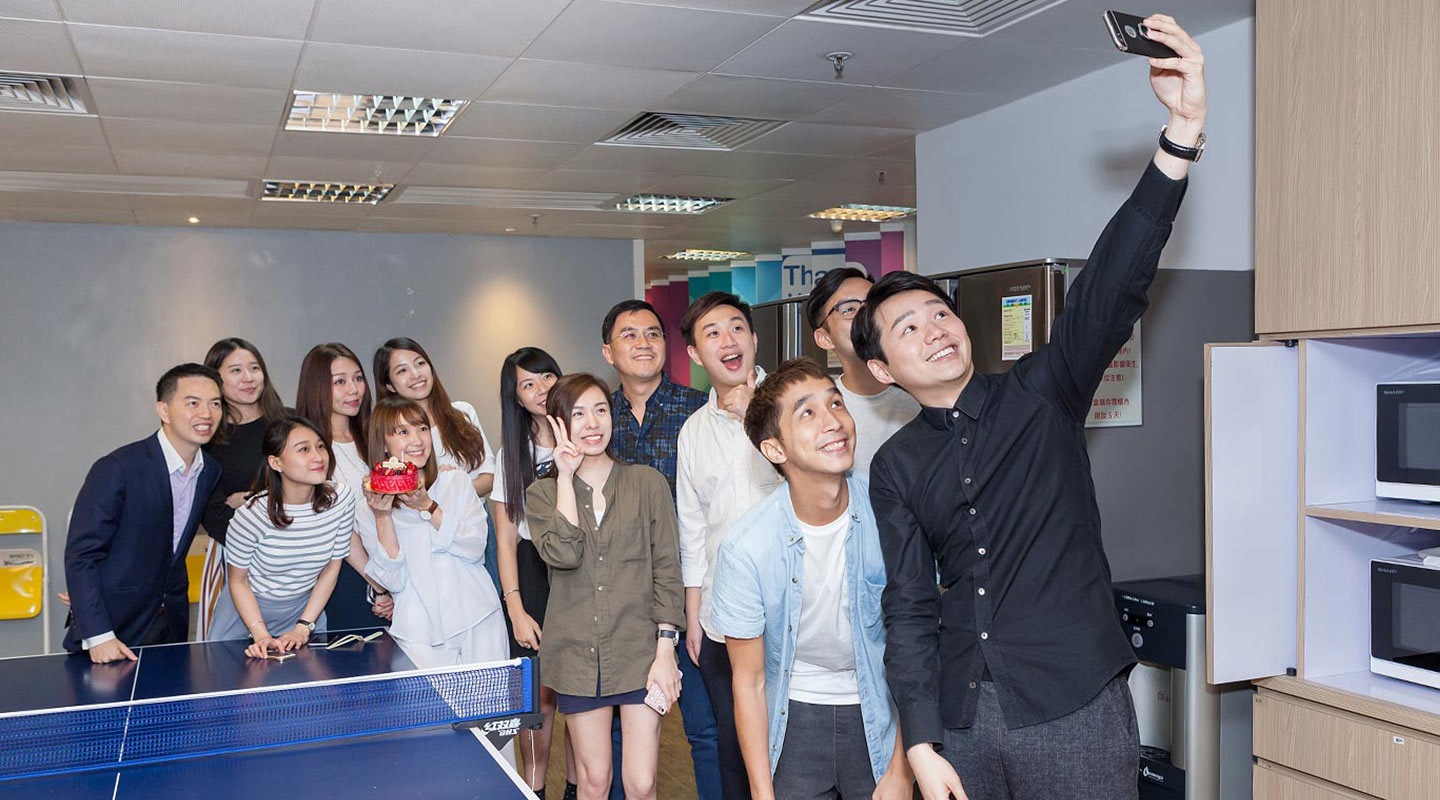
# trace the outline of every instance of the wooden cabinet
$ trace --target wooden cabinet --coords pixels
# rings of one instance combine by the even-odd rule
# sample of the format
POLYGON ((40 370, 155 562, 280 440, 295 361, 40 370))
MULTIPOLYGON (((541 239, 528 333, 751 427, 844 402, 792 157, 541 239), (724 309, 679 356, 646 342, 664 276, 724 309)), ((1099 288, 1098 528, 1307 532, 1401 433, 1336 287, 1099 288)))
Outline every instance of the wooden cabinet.
POLYGON ((1255 329, 1261 335, 1440 324, 1440 135, 1440 3, 1433 0, 1389 0, 1381 4, 1351 0, 1256 0, 1255 329))
POLYGON ((1252 784, 1253 800, 1371 800, 1366 796, 1315 780, 1307 776, 1261 762, 1255 766, 1252 784))

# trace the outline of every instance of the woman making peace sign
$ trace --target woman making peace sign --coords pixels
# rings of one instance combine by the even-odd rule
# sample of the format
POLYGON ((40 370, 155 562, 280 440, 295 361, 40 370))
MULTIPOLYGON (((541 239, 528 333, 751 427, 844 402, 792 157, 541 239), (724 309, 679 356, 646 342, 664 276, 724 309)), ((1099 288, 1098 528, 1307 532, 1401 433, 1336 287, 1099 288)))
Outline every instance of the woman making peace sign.
POLYGON ((559 711, 566 716, 577 759, 580 800, 603 800, 610 787, 612 707, 620 706, 625 796, 631 800, 654 799, 661 718, 643 702, 651 686, 663 694, 666 709, 680 696, 680 674, 676 658, 677 628, 683 621, 683 598, 674 507, 665 477, 650 467, 619 462, 609 455, 611 424, 608 386, 590 374, 563 376, 548 393, 547 408, 556 443, 553 475, 533 482, 526 494, 526 513, 537 550, 552 570, 543 647, 540 651, 542 683, 558 692, 559 711))

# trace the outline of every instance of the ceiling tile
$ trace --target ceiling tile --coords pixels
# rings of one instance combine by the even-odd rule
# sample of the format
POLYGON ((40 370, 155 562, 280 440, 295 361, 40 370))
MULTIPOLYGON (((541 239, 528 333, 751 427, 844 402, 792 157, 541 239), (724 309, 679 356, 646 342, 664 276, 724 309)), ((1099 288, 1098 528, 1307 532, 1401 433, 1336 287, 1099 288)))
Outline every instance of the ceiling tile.
POLYGON ((289 88, 302 43, 295 41, 143 29, 72 24, 68 26, 87 76, 147 79, 261 88, 289 88))
POLYGON ((7 142, 0 149, 0 169, 55 172, 90 173, 116 173, 115 163, 108 148, 63 146, 46 144, 26 144, 7 142))
POLYGON ((629 120, 634 114, 626 111, 488 102, 470 104, 446 129, 446 136, 456 136, 513 139, 532 139, 546 141, 590 144, 610 134, 629 120))
POLYGON ((664 228, 637 225, 633 226, 602 224, 576 223, 565 227, 557 234, 564 236, 610 238, 642 238, 664 228))
POLYGON ((290 213, 272 214, 261 214, 262 205, 252 214, 249 224, 250 228, 354 231, 364 218, 360 217, 351 218, 343 217, 302 217, 290 213))
POLYGON ((400 136, 356 133, 342 133, 315 131, 282 131, 276 136, 272 152, 275 156, 345 159, 359 159, 398 162, 413 162, 425 158, 439 140, 434 137, 400 136))
POLYGON ((624 0, 632 3, 650 5, 655 5, 716 10, 752 14, 761 14, 787 18, 799 13, 813 4, 816 0, 624 0))
POLYGON ((34 72, 50 74, 81 75, 81 69, 62 23, 11 19, 0 19, 0 70, 19 72, 34 72))
POLYGON ((284 118, 289 94, 285 90, 244 88, 186 83, 102 78, 91 78, 87 81, 98 110, 102 115, 119 117, 186 120, 217 123, 224 122, 277 125, 284 118))
POLYGON ((846 159, 840 166, 820 172, 808 179, 809 181, 833 184, 845 184, 859 186, 880 185, 876 173, 882 170, 885 174, 885 186, 905 186, 912 187, 916 185, 916 173, 914 160, 893 160, 873 158, 846 159))
POLYGON ((78 206, 42 207, 25 206, 10 208, 8 212, 11 220, 18 221, 78 223, 136 225, 136 219, 128 208, 108 209, 78 206))
POLYGON ((792 19, 716 68, 715 73, 821 81, 834 79, 834 69, 824 55, 836 51, 848 51, 855 55, 845 64, 844 81, 853 84, 875 84, 951 49, 965 46, 969 39, 949 35, 792 19))
POLYGON ((54 0, 0 0, 0 17, 39 20, 58 20, 62 18, 54 0))
POLYGON ((248 225, 256 203, 251 200, 222 200, 218 199, 166 197, 137 197, 132 200, 131 207, 137 222, 142 225, 189 227, 188 219, 193 216, 200 220, 194 227, 235 227, 248 225))
POLYGON ((807 123, 792 123, 743 146, 742 150, 781 153, 797 153, 842 156, 857 156, 897 144, 914 136, 914 131, 885 128, 844 125, 823 125, 807 123))
POLYGON ((1007 30, 950 52, 886 80, 886 86, 953 92, 982 92, 1016 99, 1116 63, 1120 53, 1050 46, 1044 47, 1017 47, 1015 41, 1006 38, 1007 30))
POLYGON ((898 145, 869 153, 867 157, 890 160, 906 161, 913 165, 915 161, 915 140, 911 139, 898 145))
POLYGON ((27 192, 0 192, 0 202, 15 208, 60 208, 69 207, 129 212, 132 196, 123 194, 49 191, 31 191, 27 192))
POLYGON ((785 154, 762 152, 739 151, 719 154, 718 159, 700 164, 693 168, 685 170, 686 174, 747 178, 774 178, 799 179, 842 163, 843 159, 832 156, 785 154))
POLYGON ((512 63, 509 57, 460 54, 310 42, 302 53, 295 78, 295 87, 300 90, 365 94, 396 94, 470 100, 477 97, 512 63))
POLYGON ((610 192, 627 195, 647 189, 672 174, 666 172, 618 171, 558 169, 548 172, 525 188, 538 190, 592 192, 610 192))
POLYGON ((431 162, 487 166, 504 166, 525 168, 548 169, 556 167, 565 162, 586 146, 580 144, 500 139, 469 138, 444 136, 440 138, 436 145, 424 159, 431 162))
POLYGON ((790 181, 783 179, 755 178, 739 178, 683 175, 664 180, 648 188, 648 192, 685 195, 740 198, 763 194, 788 184, 790 181))
POLYGON ((266 126, 105 117, 103 121, 106 134, 112 148, 123 150, 141 150, 259 156, 268 156, 276 132, 274 127, 266 126))
POLYGON ((806 122, 834 124, 877 126, 918 130, 929 130, 1001 105, 1014 99, 1008 96, 988 94, 953 94, 942 92, 896 89, 876 88, 867 90, 852 98, 805 118, 806 122))
POLYGON ((426 0, 346 0, 340 2, 332 1, 322 3, 309 38, 315 41, 516 57, 543 31, 566 6, 569 0, 426 0))
POLYGON ((546 174, 547 170, 492 166, 471 166, 456 164, 444 164, 420 162, 405 178, 407 185, 420 186, 440 186, 506 188, 528 188, 532 182, 546 174))
MULTIPOLYGON (((584 149, 563 165, 566 170, 577 170, 662 172, 695 174, 708 166, 712 168, 724 154, 718 151, 634 147, 606 145, 593 145, 584 149)), ((698 174, 713 174, 706 172, 698 174)))
POLYGON ((212 153, 184 153, 172 151, 138 150, 115 149, 113 154, 120 173, 138 175, 227 178, 260 179, 264 177, 268 159, 263 155, 224 155, 212 153))
POLYGON ((635 110, 645 109, 698 76, 694 73, 542 60, 520 59, 484 94, 485 100, 548 105, 635 110))
POLYGON ((40 146, 71 146, 103 148, 108 146, 98 117, 43 113, 7 112, 0 114, 0 141, 7 147, 13 144, 26 144, 40 146))
POLYGON ((755 198, 761 201, 786 201, 805 202, 813 205, 805 214, 844 203, 862 203, 888 205, 915 206, 915 186, 877 186, 873 182, 861 183, 829 183, 811 179, 790 184, 755 198))
POLYGON ((371 214, 377 206, 369 204, 357 204, 291 201, 257 200, 254 204, 254 218, 273 217, 316 218, 333 218, 358 220, 371 214))
POLYGON ((117 2, 113 0, 63 0, 65 19, 73 23, 90 23, 116 26, 294 39, 303 39, 310 20, 315 0, 246 0, 242 2, 227 2, 223 0, 147 0, 143 2, 117 2))
POLYGON ((548 59, 660 69, 704 72, 728 58, 775 27, 781 21, 776 17, 594 0, 575 0, 525 52, 528 58, 548 59))
POLYGON ((864 90, 860 87, 834 82, 797 81, 718 75, 705 75, 655 104, 657 111, 746 116, 770 119, 798 119, 855 96, 864 90))
POLYGON ((275 180, 362 182, 399 182, 414 166, 413 162, 388 162, 381 160, 316 158, 281 156, 271 156, 264 178, 275 180))

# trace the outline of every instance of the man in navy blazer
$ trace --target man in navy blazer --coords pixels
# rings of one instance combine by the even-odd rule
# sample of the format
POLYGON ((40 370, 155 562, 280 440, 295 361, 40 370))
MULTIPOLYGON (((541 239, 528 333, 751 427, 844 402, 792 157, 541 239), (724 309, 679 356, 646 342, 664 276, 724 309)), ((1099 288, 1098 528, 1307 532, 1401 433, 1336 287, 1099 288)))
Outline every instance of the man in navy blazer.
POLYGON ((185 557, 199 524, 206 500, 221 477, 219 464, 201 449, 212 437, 224 414, 220 376, 213 369, 189 362, 169 369, 156 385, 156 409, 162 424, 157 434, 122 447, 101 458, 92 467, 76 500, 67 537, 65 566, 72 616, 63 646, 69 651, 87 650, 92 662, 101 663, 136 658, 129 646, 185 641, 188 633, 188 579, 185 557))

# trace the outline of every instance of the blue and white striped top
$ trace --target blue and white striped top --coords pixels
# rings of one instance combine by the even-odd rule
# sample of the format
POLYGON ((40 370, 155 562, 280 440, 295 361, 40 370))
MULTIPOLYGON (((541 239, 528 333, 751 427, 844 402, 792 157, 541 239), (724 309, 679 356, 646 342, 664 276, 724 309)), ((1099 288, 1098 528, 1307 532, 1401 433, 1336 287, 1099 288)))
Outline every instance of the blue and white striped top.
POLYGON ((228 530, 224 554, 227 566, 247 569, 250 586, 257 596, 278 600, 308 594, 313 589, 319 574, 330 561, 347 557, 355 521, 356 498, 349 486, 331 481, 330 485, 336 490, 336 501, 325 511, 316 513, 310 504, 285 505, 285 512, 294 521, 286 528, 276 528, 267 514, 266 497, 263 493, 236 511, 228 530))

